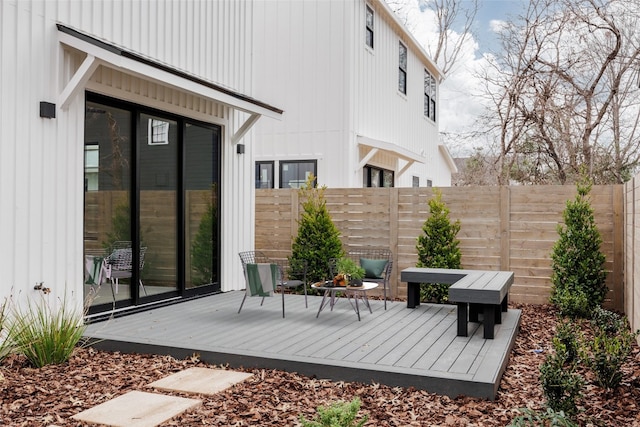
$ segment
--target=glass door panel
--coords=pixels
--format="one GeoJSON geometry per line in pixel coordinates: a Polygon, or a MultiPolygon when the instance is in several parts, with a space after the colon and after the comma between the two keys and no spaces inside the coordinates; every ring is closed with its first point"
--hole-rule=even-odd
{"type": "Polygon", "coordinates": [[[142,283],[140,287],[141,297],[176,291],[178,286],[177,255],[178,251],[177,238],[178,176],[178,123],[173,120],[141,113],[138,141],[139,229],[140,255],[144,257],[141,267],[140,276],[142,283]]]}
{"type": "Polygon", "coordinates": [[[188,123],[185,126],[184,140],[185,166],[184,171],[185,193],[185,270],[186,274],[185,281],[187,290],[208,285],[219,288],[218,269],[218,166],[219,132],[217,128],[210,128],[188,123]]]}
{"type": "Polygon", "coordinates": [[[130,213],[132,112],[93,102],[87,102],[85,114],[84,167],[84,255],[85,277],[84,295],[89,307],[128,301],[131,297],[130,284],[131,270],[126,268],[119,270],[110,264],[111,256],[117,248],[131,246],[131,228],[130,213]]]}

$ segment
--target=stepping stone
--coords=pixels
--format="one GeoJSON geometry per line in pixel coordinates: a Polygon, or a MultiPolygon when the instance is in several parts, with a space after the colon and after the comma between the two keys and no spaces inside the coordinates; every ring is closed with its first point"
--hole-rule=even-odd
{"type": "Polygon", "coordinates": [[[228,388],[252,376],[252,374],[227,370],[197,367],[193,367],[179,372],[149,384],[148,386],[164,390],[179,391],[189,393],[212,395],[228,388]]]}
{"type": "Polygon", "coordinates": [[[118,427],[154,427],[189,409],[193,408],[201,404],[200,400],[136,391],[132,391],[70,417],[76,420],[92,423],[118,427]]]}

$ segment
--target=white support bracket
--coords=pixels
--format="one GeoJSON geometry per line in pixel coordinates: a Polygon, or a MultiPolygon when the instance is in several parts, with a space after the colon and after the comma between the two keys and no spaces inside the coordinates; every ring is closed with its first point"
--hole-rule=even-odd
{"type": "Polygon", "coordinates": [[[231,137],[231,144],[236,145],[244,136],[257,121],[262,115],[255,113],[250,115],[250,116],[235,133],[231,137]]]}
{"type": "Polygon", "coordinates": [[[363,158],[360,162],[356,170],[356,172],[357,172],[362,169],[373,156],[375,156],[379,150],[378,148],[371,148],[368,152],[363,158]]]}
{"type": "Polygon", "coordinates": [[[403,175],[415,162],[416,161],[409,161],[397,172],[396,176],[399,177],[403,175]]]}
{"type": "Polygon", "coordinates": [[[87,56],[81,65],[75,73],[62,92],[59,97],[58,104],[62,110],[66,111],[69,107],[70,104],[79,91],[83,90],[86,84],[100,64],[100,61],[94,56],[88,53],[87,56]]]}

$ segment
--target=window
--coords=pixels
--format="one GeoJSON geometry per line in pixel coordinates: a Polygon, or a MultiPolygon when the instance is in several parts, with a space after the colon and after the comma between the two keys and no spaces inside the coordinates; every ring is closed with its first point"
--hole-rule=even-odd
{"type": "Polygon", "coordinates": [[[317,160],[301,160],[299,161],[284,161],[280,162],[280,188],[301,188],[305,183],[310,174],[312,174],[317,177],[317,160]]]}
{"type": "Polygon", "coordinates": [[[255,167],[255,188],[274,188],[274,161],[264,161],[262,162],[256,162],[255,167]]]}
{"type": "Polygon", "coordinates": [[[371,166],[365,166],[363,169],[363,187],[394,187],[394,172],[389,170],[371,166]]]}
{"type": "Polygon", "coordinates": [[[430,119],[435,122],[436,120],[436,90],[437,86],[435,78],[426,70],[424,70],[424,116],[430,119]]]}
{"type": "Polygon", "coordinates": [[[417,176],[413,176],[412,179],[412,187],[417,188],[419,187],[419,177],[417,176]]]}
{"type": "Polygon", "coordinates": [[[399,46],[399,72],[398,89],[401,93],[406,94],[407,92],[407,48],[400,41],[399,46]]]}
{"type": "Polygon", "coordinates": [[[169,129],[170,123],[166,121],[152,118],[148,118],[148,145],[167,145],[169,142],[169,129]]]}
{"type": "Polygon", "coordinates": [[[85,191],[97,191],[99,188],[99,143],[87,143],[85,146],[85,191]]]}
{"type": "Polygon", "coordinates": [[[374,13],[372,9],[368,6],[366,6],[366,45],[372,49],[373,49],[374,45],[374,34],[373,30],[374,26],[374,13]]]}
{"type": "Polygon", "coordinates": [[[427,180],[427,187],[432,187],[432,180],[427,180]]]}

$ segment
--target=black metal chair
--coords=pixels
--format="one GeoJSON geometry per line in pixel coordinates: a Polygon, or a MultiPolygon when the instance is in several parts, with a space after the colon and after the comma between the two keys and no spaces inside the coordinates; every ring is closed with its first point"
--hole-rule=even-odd
{"type": "MultiPolygon", "coordinates": [[[[111,247],[112,251],[105,259],[106,267],[105,278],[110,279],[112,294],[115,302],[115,294],[118,293],[119,279],[132,278],[132,250],[130,241],[115,241],[111,247]]],[[[139,255],[139,271],[143,270],[147,247],[141,247],[139,255]]],[[[139,279],[139,284],[146,296],[147,294],[142,279],[139,279]]]]}
{"type": "Polygon", "coordinates": [[[393,265],[393,255],[391,250],[382,248],[359,248],[355,249],[350,249],[347,253],[348,256],[365,269],[365,276],[364,281],[377,283],[382,286],[384,299],[384,308],[387,309],[387,303],[388,295],[393,301],[393,291],[390,285],[392,267],[393,265]]]}
{"type": "MultiPolygon", "coordinates": [[[[242,265],[246,283],[248,289],[249,285],[247,271],[247,264],[276,264],[278,268],[276,282],[276,286],[282,295],[282,309],[283,319],[285,316],[285,304],[284,289],[294,289],[303,286],[305,298],[305,307],[308,307],[307,296],[307,281],[306,276],[307,272],[306,263],[301,267],[302,271],[298,271],[298,269],[294,269],[289,264],[287,260],[271,260],[262,251],[245,251],[239,253],[239,255],[242,265]],[[302,279],[298,279],[299,275],[302,275],[302,279]]],[[[246,291],[238,312],[239,314],[248,294],[246,291]]],[[[264,295],[261,301],[261,306],[264,301],[264,295]]]]}

